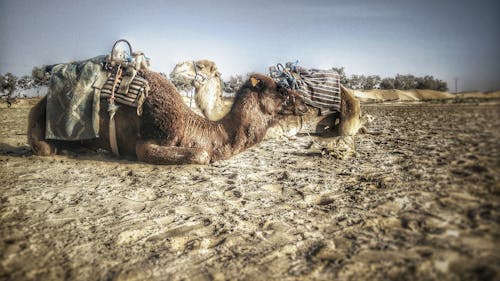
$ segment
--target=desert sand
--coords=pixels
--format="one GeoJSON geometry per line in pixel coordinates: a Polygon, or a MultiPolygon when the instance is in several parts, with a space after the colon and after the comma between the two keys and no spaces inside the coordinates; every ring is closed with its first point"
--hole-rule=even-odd
{"type": "Polygon", "coordinates": [[[322,156],[311,143],[329,141],[318,137],[299,136],[295,139],[268,140],[230,159],[203,166],[158,166],[121,160],[103,151],[91,151],[47,157],[32,156],[26,141],[27,116],[30,102],[24,101],[13,108],[0,108],[0,280],[498,280],[500,275],[500,129],[500,105],[496,102],[448,104],[424,103],[375,104],[362,106],[363,111],[376,117],[370,127],[371,133],[354,137],[356,152],[351,157],[340,159],[322,156]]]}
{"type": "Polygon", "coordinates": [[[448,92],[444,92],[431,90],[370,90],[366,91],[354,90],[355,96],[363,102],[367,103],[374,102],[385,102],[389,101],[404,102],[447,100],[459,100],[460,103],[465,99],[500,99],[500,91],[486,92],[475,91],[473,92],[463,92],[456,94],[452,94],[448,92]]]}
{"type": "Polygon", "coordinates": [[[371,90],[363,91],[355,90],[354,92],[355,96],[363,102],[376,101],[413,101],[428,100],[451,99],[455,96],[447,92],[443,92],[431,90],[395,90],[371,90]]]}

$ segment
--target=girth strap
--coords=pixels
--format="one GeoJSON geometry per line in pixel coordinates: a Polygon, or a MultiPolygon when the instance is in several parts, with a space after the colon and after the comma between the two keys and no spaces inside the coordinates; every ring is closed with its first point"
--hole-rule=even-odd
{"type": "Polygon", "coordinates": [[[109,138],[110,144],[112,151],[115,155],[120,156],[116,137],[116,130],[115,121],[114,117],[116,112],[119,107],[115,103],[115,97],[114,95],[116,86],[117,86],[118,81],[122,74],[122,69],[120,65],[119,64],[117,71],[110,98],[109,99],[108,111],[109,113],[109,138]]]}
{"type": "Polygon", "coordinates": [[[108,107],[109,117],[109,138],[110,144],[112,151],[115,155],[120,156],[117,142],[116,133],[116,129],[114,116],[119,106],[118,106],[114,104],[113,105],[109,104],[111,105],[108,107]]]}

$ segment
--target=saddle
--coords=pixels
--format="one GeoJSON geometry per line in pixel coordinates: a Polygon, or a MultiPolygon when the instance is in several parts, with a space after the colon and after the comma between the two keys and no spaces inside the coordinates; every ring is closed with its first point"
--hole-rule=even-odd
{"type": "Polygon", "coordinates": [[[119,155],[118,145],[116,139],[116,129],[114,116],[119,107],[119,104],[137,108],[137,115],[142,116],[142,106],[148,95],[149,87],[147,80],[140,76],[137,72],[143,69],[147,69],[150,65],[149,60],[142,52],[132,52],[131,44],[126,39],[120,39],[114,43],[111,53],[106,57],[103,69],[99,76],[94,83],[93,87],[100,92],[100,99],[108,99],[109,125],[109,134],[111,147],[114,154],[119,155]],[[129,49],[129,53],[117,50],[117,45],[121,42],[126,43],[129,49]]]}
{"type": "Polygon", "coordinates": [[[100,90],[100,99],[104,98],[109,100],[110,104],[117,103],[137,108],[138,117],[142,115],[142,106],[148,94],[149,88],[148,82],[144,78],[137,74],[138,70],[149,68],[149,59],[141,52],[133,52],[130,44],[127,40],[121,39],[114,44],[110,55],[106,56],[103,68],[103,72],[95,81],[93,87],[100,90]],[[131,56],[117,50],[116,47],[120,42],[124,42],[128,45],[131,56]]]}
{"type": "Polygon", "coordinates": [[[110,146],[115,154],[119,155],[116,139],[115,121],[114,116],[120,106],[124,106],[136,108],[137,115],[142,116],[142,106],[148,95],[149,87],[148,82],[138,74],[149,67],[149,59],[141,52],[133,52],[129,42],[122,39],[115,42],[110,54],[96,57],[85,60],[46,66],[44,70],[51,73],[50,81],[47,94],[45,139],[76,141],[99,138],[99,116],[101,100],[104,99],[108,100],[110,146]],[[118,49],[117,45],[123,42],[128,45],[128,52],[122,48],[118,49]]]}
{"type": "Polygon", "coordinates": [[[270,75],[280,86],[298,91],[306,104],[319,109],[320,115],[325,115],[340,112],[341,100],[341,88],[340,77],[336,72],[328,70],[308,69],[298,66],[298,60],[295,63],[287,62],[284,67],[280,62],[275,66],[270,66],[269,71],[270,75]]]}

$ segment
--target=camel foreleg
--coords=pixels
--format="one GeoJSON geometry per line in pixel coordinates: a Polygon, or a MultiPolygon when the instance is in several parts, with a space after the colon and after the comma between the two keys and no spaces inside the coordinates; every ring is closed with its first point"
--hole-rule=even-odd
{"type": "Polygon", "coordinates": [[[30,110],[28,124],[28,130],[27,134],[28,138],[28,142],[32,149],[35,155],[46,156],[51,155],[56,153],[56,147],[54,143],[45,140],[45,131],[46,127],[45,123],[46,117],[46,97],[41,100],[30,110]]]}
{"type": "Polygon", "coordinates": [[[151,142],[141,142],[136,145],[136,152],[138,160],[144,162],[154,164],[208,164],[210,160],[208,152],[201,148],[189,148],[183,147],[163,146],[155,144],[151,142]]]}

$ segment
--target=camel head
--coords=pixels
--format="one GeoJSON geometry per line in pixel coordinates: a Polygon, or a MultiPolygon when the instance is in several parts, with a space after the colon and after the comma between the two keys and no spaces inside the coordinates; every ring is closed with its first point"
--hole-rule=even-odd
{"type": "Polygon", "coordinates": [[[237,96],[241,96],[241,93],[247,91],[258,93],[260,106],[264,112],[270,114],[293,115],[302,115],[308,110],[303,100],[297,91],[282,87],[275,82],[272,78],[261,74],[252,74],[250,77],[239,90],[237,96]]]}
{"type": "Polygon", "coordinates": [[[177,64],[171,73],[170,76],[172,79],[183,82],[188,84],[192,84],[195,88],[199,88],[207,81],[215,77],[220,79],[220,74],[215,63],[211,61],[207,60],[200,60],[198,61],[188,61],[182,62],[177,64]]]}

